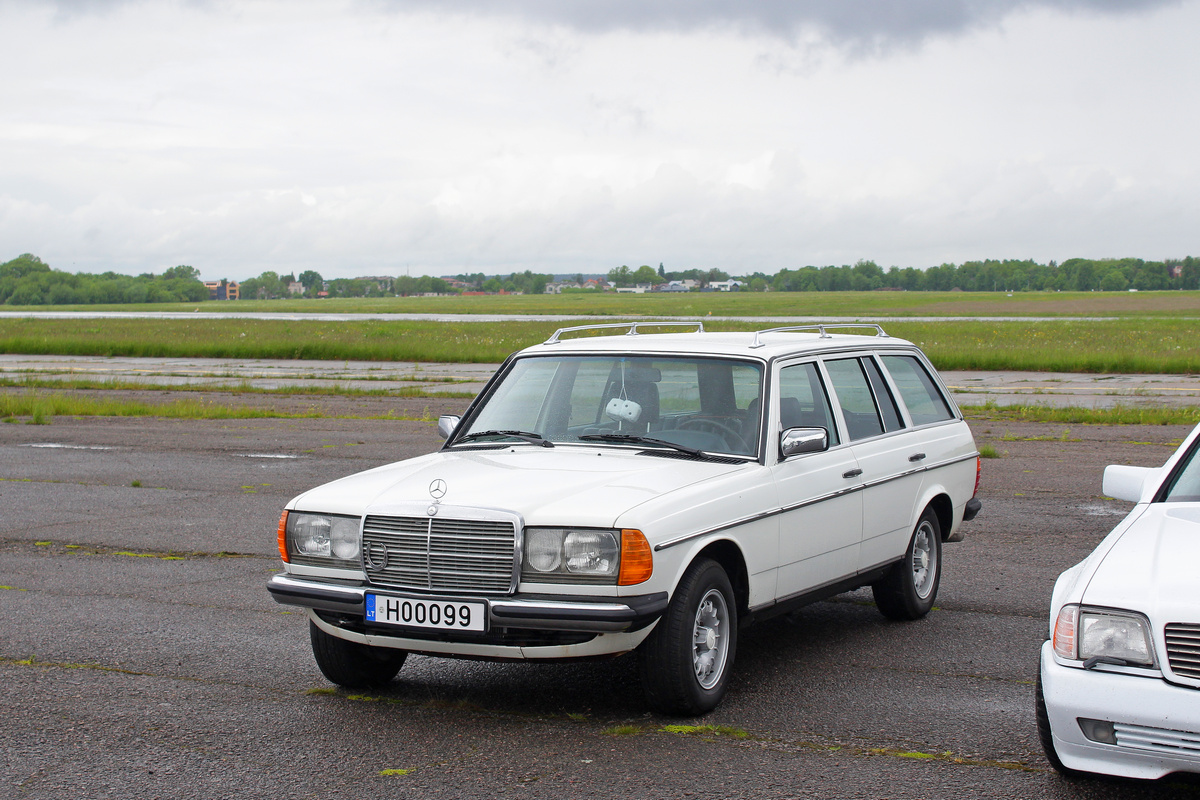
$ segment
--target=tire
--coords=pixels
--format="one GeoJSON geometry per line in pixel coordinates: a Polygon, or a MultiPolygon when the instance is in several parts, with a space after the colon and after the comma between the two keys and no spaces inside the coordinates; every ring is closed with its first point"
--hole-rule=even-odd
{"type": "Polygon", "coordinates": [[[885,576],[872,585],[873,596],[880,612],[886,617],[896,620],[915,620],[924,617],[933,607],[940,582],[941,568],[941,537],[940,524],[933,509],[927,506],[918,521],[903,559],[892,567],[885,576]]]}
{"type": "Polygon", "coordinates": [[[368,646],[338,638],[325,632],[310,621],[310,638],[314,657],[321,672],[329,681],[347,688],[377,688],[388,684],[400,670],[407,656],[406,651],[368,646]]]}
{"type": "Polygon", "coordinates": [[[1053,768],[1060,774],[1066,777],[1078,777],[1081,773],[1064,765],[1058,755],[1054,746],[1051,728],[1045,703],[1041,677],[1040,667],[1036,683],[1035,692],[1036,724],[1041,745],[1045,755],[1053,768]]]}
{"type": "Polygon", "coordinates": [[[680,581],[665,613],[639,651],[641,678],[647,701],[652,708],[667,715],[694,716],[708,712],[717,706],[725,696],[736,653],[737,635],[737,602],[731,584],[723,568],[712,559],[700,558],[691,564],[680,581]]]}

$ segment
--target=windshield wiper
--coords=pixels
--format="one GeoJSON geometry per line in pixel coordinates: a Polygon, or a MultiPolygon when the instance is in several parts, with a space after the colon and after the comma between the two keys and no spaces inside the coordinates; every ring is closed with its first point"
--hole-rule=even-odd
{"type": "Polygon", "coordinates": [[[544,447],[555,447],[553,442],[535,433],[515,430],[489,430],[467,434],[459,438],[455,443],[461,443],[489,436],[503,436],[515,438],[544,447]]]}
{"type": "Polygon", "coordinates": [[[710,457],[705,451],[665,440],[656,438],[624,433],[602,433],[598,434],[585,434],[578,437],[581,441],[605,441],[619,443],[643,444],[666,447],[698,457],[710,457]]]}

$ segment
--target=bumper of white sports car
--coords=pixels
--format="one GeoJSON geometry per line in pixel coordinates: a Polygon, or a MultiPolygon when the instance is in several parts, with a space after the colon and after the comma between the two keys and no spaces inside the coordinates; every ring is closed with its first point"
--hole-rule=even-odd
{"type": "Polygon", "coordinates": [[[1050,641],[1045,642],[1041,651],[1040,672],[1046,710],[1056,753],[1065,766],[1074,770],[1143,779],[1156,779],[1175,772],[1200,772],[1200,690],[1170,684],[1157,675],[1138,675],[1107,671],[1102,668],[1088,670],[1057,663],[1050,641]]]}

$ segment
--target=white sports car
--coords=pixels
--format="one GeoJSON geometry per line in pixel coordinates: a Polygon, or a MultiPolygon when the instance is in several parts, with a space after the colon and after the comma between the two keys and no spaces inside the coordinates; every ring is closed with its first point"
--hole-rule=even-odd
{"type": "Polygon", "coordinates": [[[1054,587],[1050,619],[1050,639],[1042,647],[1036,698],[1039,735],[1053,767],[1066,774],[1086,772],[1152,780],[1174,772],[1200,772],[1200,454],[1199,425],[1161,469],[1111,465],[1104,472],[1103,493],[1138,504],[1086,559],[1062,574],[1054,587]]]}

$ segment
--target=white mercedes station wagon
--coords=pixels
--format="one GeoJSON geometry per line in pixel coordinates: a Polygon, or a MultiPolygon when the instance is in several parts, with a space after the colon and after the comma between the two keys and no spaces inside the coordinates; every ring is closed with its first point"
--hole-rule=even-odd
{"type": "Polygon", "coordinates": [[[1052,594],[1049,639],[1042,647],[1036,695],[1037,722],[1042,744],[1051,763],[1063,773],[1088,772],[1135,778],[1159,778],[1174,772],[1200,773],[1200,425],[1161,469],[1110,465],[1103,476],[1104,495],[1137,503],[1131,511],[1085,560],[1060,575],[1052,594]]]}
{"type": "Polygon", "coordinates": [[[564,329],[509,358],[463,414],[438,421],[446,444],[437,452],[352,475],[306,492],[288,503],[277,529],[284,570],[267,587],[278,602],[309,608],[312,650],[324,676],[343,687],[379,686],[393,679],[408,653],[489,659],[562,659],[637,654],[649,705],[665,713],[691,715],[712,710],[726,693],[741,624],[868,584],[882,613],[893,619],[919,619],[932,608],[941,576],[943,542],[962,539],[961,524],[977,514],[978,453],[967,425],[925,356],[910,342],[888,337],[879,326],[806,326],[737,333],[662,330],[679,324],[641,322],[564,329]],[[846,328],[868,329],[872,335],[847,335],[846,328]]]}

